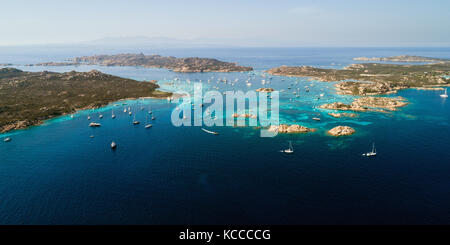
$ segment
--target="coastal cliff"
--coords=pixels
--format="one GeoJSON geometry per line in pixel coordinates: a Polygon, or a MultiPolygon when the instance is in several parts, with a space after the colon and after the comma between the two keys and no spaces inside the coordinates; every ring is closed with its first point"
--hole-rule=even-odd
{"type": "Polygon", "coordinates": [[[77,65],[91,65],[114,66],[137,66],[157,68],[165,68],[177,72],[233,72],[250,71],[254,69],[251,67],[240,66],[235,63],[221,61],[216,59],[195,57],[183,58],[178,58],[171,56],[150,55],[146,55],[142,54],[127,54],[105,55],[101,55],[77,57],[69,60],[68,62],[50,62],[34,64],[36,66],[54,66],[77,65]]]}
{"type": "Polygon", "coordinates": [[[147,82],[141,82],[105,74],[95,70],[88,72],[71,72],[59,73],[43,71],[44,72],[26,72],[12,68],[4,68],[0,70],[0,133],[15,129],[21,129],[29,126],[41,124],[45,120],[58,116],[75,112],[82,109],[96,108],[117,100],[129,98],[147,97],[164,98],[172,94],[155,90],[160,86],[153,83],[147,82]]]}

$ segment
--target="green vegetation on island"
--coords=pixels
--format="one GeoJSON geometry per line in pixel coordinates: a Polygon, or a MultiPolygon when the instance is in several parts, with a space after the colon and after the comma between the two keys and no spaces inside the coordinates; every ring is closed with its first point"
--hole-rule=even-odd
{"type": "Polygon", "coordinates": [[[141,82],[133,80],[105,74],[95,70],[88,72],[73,72],[57,73],[44,71],[42,72],[26,72],[12,68],[4,68],[0,70],[0,132],[4,132],[15,129],[19,129],[34,125],[41,124],[43,120],[49,119],[58,116],[75,112],[82,109],[97,108],[122,99],[133,98],[146,97],[165,98],[172,94],[156,90],[159,86],[150,82],[141,82]]]}
{"type": "Polygon", "coordinates": [[[364,95],[370,95],[394,93],[399,89],[440,86],[448,86],[450,83],[450,79],[444,77],[450,75],[450,62],[442,62],[433,64],[417,65],[381,64],[373,63],[353,64],[343,69],[325,69],[308,66],[293,67],[283,66],[270,69],[266,72],[273,75],[277,75],[297,77],[310,77],[317,80],[330,82],[333,81],[342,81],[335,85],[339,93],[343,94],[364,95]]]}

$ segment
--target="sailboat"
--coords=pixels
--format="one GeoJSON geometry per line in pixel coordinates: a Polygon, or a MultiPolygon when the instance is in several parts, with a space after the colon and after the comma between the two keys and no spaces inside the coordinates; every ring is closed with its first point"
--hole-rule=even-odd
{"type": "Polygon", "coordinates": [[[100,127],[101,125],[102,124],[98,123],[93,122],[89,124],[89,127],[100,127]]]}
{"type": "Polygon", "coordinates": [[[114,113],[114,109],[112,109],[112,115],[111,116],[113,119],[116,118],[115,114],[114,113]]]}
{"type": "Polygon", "coordinates": [[[216,132],[207,130],[203,128],[201,128],[204,132],[215,135],[218,135],[220,133],[216,132]]]}
{"type": "Polygon", "coordinates": [[[363,153],[362,156],[370,157],[372,156],[376,156],[377,152],[376,154],[375,144],[373,142],[373,147],[371,152],[363,153]]]}
{"type": "Polygon", "coordinates": [[[111,149],[113,149],[113,150],[117,148],[117,144],[113,141],[111,144],[111,149]]]}
{"type": "Polygon", "coordinates": [[[292,141],[289,141],[289,149],[282,150],[281,152],[283,152],[289,154],[293,153],[294,152],[292,144],[292,141]]]}
{"type": "Polygon", "coordinates": [[[440,95],[440,97],[445,98],[447,98],[448,97],[447,92],[447,87],[445,90],[445,93],[440,95]]]}
{"type": "Polygon", "coordinates": [[[140,122],[136,120],[135,115],[133,118],[133,124],[136,125],[140,123],[140,122]]]}
{"type": "Polygon", "coordinates": [[[4,139],[4,142],[10,142],[12,140],[10,139],[12,138],[8,137],[4,139]]]}
{"type": "Polygon", "coordinates": [[[153,126],[151,125],[153,124],[149,124],[148,121],[148,115],[146,115],[146,121],[145,128],[147,129],[153,126]]]}

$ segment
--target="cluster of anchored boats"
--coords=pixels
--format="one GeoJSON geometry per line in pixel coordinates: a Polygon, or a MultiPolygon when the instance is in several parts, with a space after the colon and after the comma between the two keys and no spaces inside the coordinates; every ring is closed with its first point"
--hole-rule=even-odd
{"type": "MultiPolygon", "coordinates": [[[[131,107],[125,107],[126,103],[123,103],[124,107],[123,112],[128,114],[130,116],[134,115],[133,116],[132,126],[133,125],[139,125],[140,123],[141,122],[136,119],[135,113],[132,112],[131,107]]],[[[146,116],[145,128],[148,129],[152,127],[152,124],[149,123],[149,117],[150,115],[150,120],[155,120],[156,118],[153,114],[153,113],[149,106],[147,115],[146,116]]],[[[91,122],[88,127],[99,127],[102,125],[99,123],[95,122],[91,122]]],[[[113,141],[111,145],[112,150],[117,148],[117,143],[113,141]]],[[[116,114],[114,113],[114,109],[113,107],[111,114],[111,118],[114,119],[116,118],[116,114]]],[[[91,120],[93,118],[90,114],[87,118],[87,120],[91,120]]],[[[101,119],[103,118],[103,114],[99,114],[98,118],[101,119]]],[[[141,111],[145,110],[145,107],[141,106],[140,109],[141,111]]],[[[90,137],[92,138],[95,136],[91,135],[90,137]]],[[[117,104],[114,106],[118,106],[117,104]]]]}

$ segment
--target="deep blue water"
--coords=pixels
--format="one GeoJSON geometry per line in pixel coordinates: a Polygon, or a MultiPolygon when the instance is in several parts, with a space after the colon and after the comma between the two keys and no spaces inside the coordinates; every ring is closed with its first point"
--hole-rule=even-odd
{"type": "MultiPolygon", "coordinates": [[[[314,84],[310,93],[304,93],[298,98],[286,93],[281,96],[280,105],[281,121],[317,128],[317,132],[298,135],[281,135],[271,138],[260,138],[259,130],[252,127],[214,127],[221,134],[217,136],[204,133],[199,127],[174,127],[169,118],[176,104],[161,100],[127,101],[139,121],[144,122],[148,105],[156,116],[151,129],[131,125],[132,117],[122,112],[123,106],[116,107],[112,105],[93,111],[78,112],[73,119],[67,116],[50,120],[44,125],[2,135],[12,137],[9,143],[0,142],[0,224],[450,224],[450,154],[448,150],[450,135],[450,102],[439,97],[440,91],[403,90],[397,94],[409,100],[409,105],[394,113],[361,113],[360,118],[338,119],[327,116],[326,111],[312,109],[315,105],[335,101],[351,101],[352,97],[335,95],[331,84],[301,79],[274,77],[269,86],[280,90],[292,84],[297,87],[314,84]],[[326,135],[326,130],[338,125],[350,125],[358,131],[351,137],[336,138],[326,135]],[[378,154],[375,158],[363,158],[360,154],[371,149],[372,142],[376,143],[378,154]],[[289,140],[293,142],[295,154],[285,155],[278,151],[286,148],[289,140]],[[103,125],[99,128],[89,128],[88,114],[103,125]],[[117,151],[111,151],[109,144],[114,140],[118,143],[117,151]],[[313,101],[321,93],[326,94],[320,102],[313,101]],[[322,119],[319,123],[310,119],[318,114],[322,119]],[[113,121],[110,116],[113,107],[117,116],[113,121]],[[99,112],[105,116],[98,120],[99,112]]],[[[13,63],[23,70],[85,71],[95,68],[107,73],[140,80],[158,79],[163,89],[175,89],[171,84],[174,78],[180,78],[179,88],[190,89],[185,80],[195,81],[202,80],[206,90],[218,85],[220,91],[234,89],[252,90],[262,86],[260,82],[263,69],[281,65],[311,65],[329,67],[341,67],[353,62],[351,58],[359,56],[385,56],[406,54],[450,58],[450,48],[301,48],[297,49],[245,49],[135,50],[147,53],[158,53],[164,55],[214,57],[256,67],[253,73],[206,74],[179,74],[161,69],[150,69],[131,67],[27,67],[20,64],[63,59],[83,55],[106,52],[102,50],[1,50],[0,63],[13,63]],[[240,79],[234,87],[204,81],[214,76],[213,81],[225,77],[229,80],[240,79]],[[251,87],[244,86],[244,80],[253,78],[251,87]]],[[[108,50],[115,53],[123,50],[108,50]]]]}

